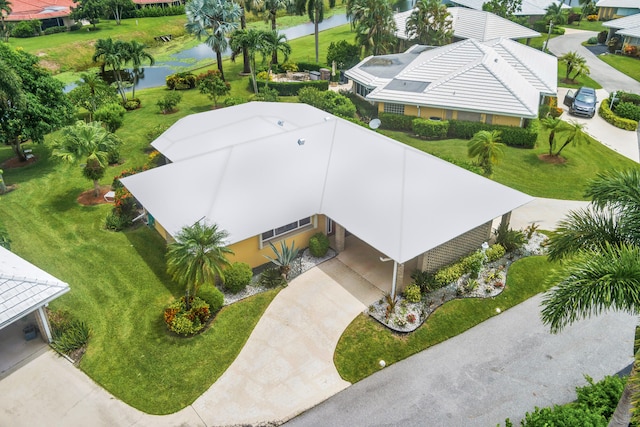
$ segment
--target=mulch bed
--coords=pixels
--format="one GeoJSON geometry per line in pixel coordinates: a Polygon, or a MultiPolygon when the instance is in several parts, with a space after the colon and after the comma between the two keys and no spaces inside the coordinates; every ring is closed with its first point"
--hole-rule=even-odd
{"type": "Polygon", "coordinates": [[[101,186],[99,195],[95,197],[94,189],[87,190],[80,194],[77,199],[78,203],[85,206],[89,206],[108,203],[104,198],[104,195],[109,191],[111,191],[111,185],[105,185],[101,186]]]}
{"type": "Polygon", "coordinates": [[[22,167],[35,163],[37,160],[35,156],[25,161],[22,161],[16,156],[7,160],[0,165],[3,169],[21,168],[22,167]]]}
{"type": "Polygon", "coordinates": [[[562,164],[566,163],[566,159],[560,156],[554,156],[547,154],[541,154],[537,156],[540,160],[550,164],[562,164]]]}

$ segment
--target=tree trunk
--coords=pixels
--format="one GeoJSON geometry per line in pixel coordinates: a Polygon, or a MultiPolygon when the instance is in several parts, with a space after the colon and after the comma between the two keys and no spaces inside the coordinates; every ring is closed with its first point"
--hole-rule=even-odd
{"type": "Polygon", "coordinates": [[[222,61],[222,55],[220,51],[218,50],[216,50],[216,57],[217,67],[221,75],[222,80],[225,81],[226,81],[224,75],[222,61]]]}
{"type": "MultiPolygon", "coordinates": [[[[243,74],[247,74],[251,72],[250,67],[250,65],[249,60],[250,62],[248,50],[246,46],[242,46],[243,64],[243,74]]],[[[244,7],[242,7],[241,24],[241,29],[246,29],[246,22],[245,11],[244,7]]]]}
{"type": "Polygon", "coordinates": [[[634,361],[631,372],[617,406],[607,427],[628,427],[629,425],[632,413],[632,399],[635,392],[635,388],[633,384],[633,378],[636,374],[636,370],[635,361],[634,361]]]}
{"type": "MultiPolygon", "coordinates": [[[[276,18],[277,10],[274,10],[272,16],[272,31],[276,31],[277,28],[276,23],[276,18]]],[[[278,60],[277,49],[275,49],[272,54],[272,64],[278,64],[278,60]]]]}
{"type": "Polygon", "coordinates": [[[20,141],[12,141],[11,144],[12,147],[14,152],[21,162],[23,162],[27,160],[21,145],[20,141]]]}
{"type": "Polygon", "coordinates": [[[549,155],[551,156],[553,153],[554,140],[555,136],[555,131],[552,130],[549,136],[549,155]]]}
{"type": "Polygon", "coordinates": [[[98,180],[93,180],[94,188],[94,195],[96,198],[99,197],[100,193],[100,185],[98,180]]]}
{"type": "Polygon", "coordinates": [[[315,62],[318,63],[319,61],[319,10],[316,4],[315,11],[314,27],[315,43],[315,62]]]}

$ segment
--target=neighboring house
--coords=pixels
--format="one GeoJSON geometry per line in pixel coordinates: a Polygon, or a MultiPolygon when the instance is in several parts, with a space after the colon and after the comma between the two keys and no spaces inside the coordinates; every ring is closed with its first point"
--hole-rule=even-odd
{"type": "Polygon", "coordinates": [[[640,0],[599,0],[596,4],[598,11],[598,20],[608,20],[632,15],[640,13],[640,0]]]}
{"type": "Polygon", "coordinates": [[[633,15],[605,22],[601,25],[605,27],[609,28],[608,40],[614,36],[622,37],[623,44],[622,51],[624,52],[627,48],[631,48],[635,47],[637,51],[640,47],[640,13],[633,15]]]}
{"type": "MultiPolygon", "coordinates": [[[[512,39],[527,39],[527,45],[531,38],[539,37],[540,33],[506,19],[500,17],[492,13],[461,7],[450,7],[448,10],[451,16],[454,41],[458,41],[472,38],[481,41],[486,41],[502,37],[512,39]]],[[[396,33],[397,37],[402,40],[409,40],[406,30],[406,23],[409,18],[415,9],[402,12],[394,15],[397,30],[396,33]]]]}
{"type": "Polygon", "coordinates": [[[192,115],[178,121],[152,144],[173,162],[120,180],[152,217],[156,229],[168,240],[183,228],[201,220],[218,225],[229,233],[228,246],[236,253],[230,260],[246,262],[254,267],[267,263],[265,255],[273,255],[268,243],[283,241],[304,248],[314,233],[335,233],[335,250],[343,250],[347,231],[395,261],[396,283],[403,283],[404,264],[432,270],[476,249],[491,236],[491,221],[532,200],[528,196],[365,128],[304,104],[250,102],[245,104],[192,115]]]}
{"type": "Polygon", "coordinates": [[[509,39],[497,39],[484,42],[469,39],[437,48],[413,46],[406,53],[368,57],[346,72],[346,76],[353,81],[353,90],[367,100],[378,103],[379,112],[392,113],[443,120],[454,119],[523,127],[526,119],[538,118],[538,107],[546,96],[557,96],[557,58],[509,39]]]}
{"type": "MultiPolygon", "coordinates": [[[[530,20],[533,21],[540,19],[546,14],[546,10],[552,3],[562,3],[562,8],[567,9],[572,8],[564,2],[561,2],[553,0],[522,0],[521,6],[521,10],[514,13],[515,16],[527,16],[531,18],[530,20]]],[[[483,10],[483,6],[486,1],[484,0],[451,0],[446,3],[456,6],[460,6],[477,10],[483,10]]]]}
{"type": "Polygon", "coordinates": [[[37,20],[42,22],[41,28],[45,28],[59,26],[69,26],[74,23],[69,19],[70,7],[75,6],[73,0],[31,0],[27,1],[21,0],[13,0],[11,3],[12,12],[4,19],[8,22],[15,22],[37,20]]]}
{"type": "Polygon", "coordinates": [[[0,246],[0,330],[36,311],[36,319],[42,338],[49,342],[52,341],[51,329],[44,308],[47,304],[70,290],[69,285],[59,280],[8,250],[0,246]]]}

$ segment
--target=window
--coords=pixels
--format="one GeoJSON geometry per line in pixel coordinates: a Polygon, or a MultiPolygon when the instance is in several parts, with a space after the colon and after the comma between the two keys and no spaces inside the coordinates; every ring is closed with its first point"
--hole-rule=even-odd
{"type": "Polygon", "coordinates": [[[384,112],[387,113],[404,115],[404,105],[400,104],[384,103],[384,112]]]}
{"type": "Polygon", "coordinates": [[[311,217],[306,217],[299,220],[268,231],[261,233],[261,239],[263,242],[285,234],[294,230],[302,228],[312,223],[311,217]]]}
{"type": "Polygon", "coordinates": [[[354,81],[355,85],[355,92],[359,95],[363,97],[365,97],[373,90],[359,83],[354,81]]]}

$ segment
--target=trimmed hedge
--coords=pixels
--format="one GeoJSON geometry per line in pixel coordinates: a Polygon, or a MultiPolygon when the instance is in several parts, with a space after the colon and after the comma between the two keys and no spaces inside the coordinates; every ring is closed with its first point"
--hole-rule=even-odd
{"type": "Polygon", "coordinates": [[[428,139],[444,139],[447,135],[449,127],[449,121],[439,121],[417,118],[412,121],[412,127],[413,133],[421,137],[428,139]]]}
{"type": "Polygon", "coordinates": [[[309,243],[309,249],[312,256],[319,258],[325,256],[329,248],[329,243],[330,245],[329,238],[323,233],[320,232],[315,234],[310,238],[309,243]]]}
{"type": "Polygon", "coordinates": [[[619,117],[609,109],[609,99],[604,99],[601,103],[598,112],[601,117],[606,121],[614,126],[622,129],[631,131],[635,130],[638,126],[638,122],[634,120],[626,119],[619,117]]]}
{"type": "Polygon", "coordinates": [[[623,118],[636,121],[640,120],[640,106],[630,102],[621,102],[615,105],[615,114],[620,117],[623,118]]]}
{"type": "Polygon", "coordinates": [[[224,288],[228,291],[235,294],[245,289],[247,285],[251,282],[253,274],[251,267],[247,263],[239,262],[233,262],[224,272],[224,288]]]}
{"type": "Polygon", "coordinates": [[[452,138],[471,139],[478,131],[485,130],[491,131],[496,130],[501,131],[501,139],[503,143],[509,146],[523,148],[534,148],[538,135],[538,124],[537,120],[531,120],[529,124],[526,128],[498,125],[493,125],[477,122],[449,120],[449,131],[447,137],[452,138]]]}
{"type": "Polygon", "coordinates": [[[379,113],[378,116],[381,122],[380,126],[382,129],[393,130],[408,131],[406,132],[412,131],[412,126],[413,120],[417,118],[413,116],[408,116],[399,114],[385,113],[379,113]]]}
{"type": "MultiPolygon", "coordinates": [[[[299,82],[268,82],[268,87],[277,91],[279,96],[295,96],[301,88],[308,87],[314,87],[321,91],[325,91],[328,90],[329,82],[325,80],[309,80],[311,81],[299,82]]],[[[259,90],[267,83],[265,80],[257,80],[257,86],[259,90]]],[[[249,88],[252,92],[251,82],[249,80],[249,88]]]]}

